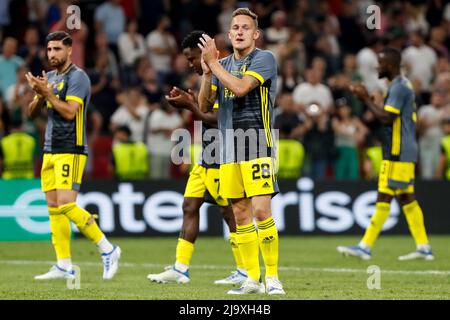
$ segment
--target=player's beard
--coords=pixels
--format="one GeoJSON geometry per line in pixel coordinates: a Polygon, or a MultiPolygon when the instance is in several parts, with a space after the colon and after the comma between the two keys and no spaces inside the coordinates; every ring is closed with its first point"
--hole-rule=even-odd
{"type": "Polygon", "coordinates": [[[57,69],[64,65],[66,63],[67,59],[63,59],[59,60],[58,59],[54,59],[49,61],[51,66],[52,67],[57,69]]]}

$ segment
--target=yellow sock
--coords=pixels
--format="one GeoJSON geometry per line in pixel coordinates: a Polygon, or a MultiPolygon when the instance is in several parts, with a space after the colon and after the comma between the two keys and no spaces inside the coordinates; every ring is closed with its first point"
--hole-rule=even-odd
{"type": "Polygon", "coordinates": [[[424,219],[422,210],[417,201],[414,201],[402,207],[407,220],[410,231],[417,245],[421,245],[428,244],[428,240],[424,224],[424,219]]]}
{"type": "Polygon", "coordinates": [[[71,229],[70,220],[64,215],[59,212],[58,208],[53,207],[49,207],[49,213],[50,225],[52,237],[52,243],[56,253],[56,256],[58,260],[71,258],[70,247],[71,229]]]}
{"type": "Polygon", "coordinates": [[[390,213],[390,203],[382,202],[376,202],[376,209],[374,214],[371,219],[370,224],[366,230],[362,242],[371,248],[378,237],[381,230],[390,213]]]}
{"type": "Polygon", "coordinates": [[[176,263],[179,263],[184,265],[189,266],[193,254],[194,248],[194,244],[179,237],[176,249],[176,263]]]}
{"type": "Polygon", "coordinates": [[[248,277],[253,279],[259,282],[260,276],[259,255],[258,236],[254,225],[255,224],[251,223],[246,225],[238,226],[237,227],[236,237],[239,248],[248,277]]]}
{"type": "Polygon", "coordinates": [[[245,270],[245,268],[239,248],[237,241],[237,235],[235,232],[231,232],[230,235],[230,243],[232,251],[236,265],[237,269],[245,270]]]}
{"type": "Polygon", "coordinates": [[[76,205],[76,203],[72,202],[59,207],[60,212],[69,218],[77,227],[81,233],[85,236],[92,242],[96,244],[105,236],[98,226],[91,214],[85,210],[80,207],[76,205]]]}
{"type": "Polygon", "coordinates": [[[257,222],[258,228],[258,232],[259,244],[262,254],[266,268],[266,277],[278,277],[278,254],[279,256],[278,232],[274,221],[272,216],[262,221],[257,222]]]}

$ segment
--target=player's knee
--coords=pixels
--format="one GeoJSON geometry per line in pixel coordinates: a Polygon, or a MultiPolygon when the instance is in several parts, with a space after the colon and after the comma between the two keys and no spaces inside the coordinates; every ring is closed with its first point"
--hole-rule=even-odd
{"type": "Polygon", "coordinates": [[[258,221],[261,221],[265,220],[271,216],[271,211],[269,210],[265,207],[259,206],[257,206],[253,208],[253,213],[255,217],[258,221]]]}
{"type": "Polygon", "coordinates": [[[410,203],[411,203],[416,200],[415,195],[412,193],[404,193],[406,194],[401,194],[397,196],[397,198],[401,206],[404,206],[410,203]]]}
{"type": "Polygon", "coordinates": [[[184,216],[194,216],[199,214],[199,208],[196,204],[195,202],[185,200],[183,203],[182,208],[184,216]]]}

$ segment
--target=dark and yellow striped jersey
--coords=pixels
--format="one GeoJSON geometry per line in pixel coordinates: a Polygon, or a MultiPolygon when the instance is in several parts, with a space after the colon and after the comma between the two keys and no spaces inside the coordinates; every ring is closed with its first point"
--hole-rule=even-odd
{"type": "Polygon", "coordinates": [[[416,162],[418,157],[418,148],[416,136],[416,111],[414,91],[410,82],[406,77],[399,75],[394,79],[389,87],[387,95],[385,99],[384,106],[385,110],[394,114],[397,116],[392,125],[385,126],[383,129],[384,133],[384,140],[382,145],[383,153],[383,159],[386,160],[406,162],[416,162]]]}
{"type": "Polygon", "coordinates": [[[91,86],[89,78],[83,70],[72,64],[65,73],[59,74],[54,70],[48,73],[48,81],[52,88],[54,94],[62,101],[74,101],[79,102],[80,106],[73,120],[66,120],[55,110],[51,104],[47,101],[48,115],[48,120],[45,137],[44,148],[44,153],[68,153],[87,154],[86,133],[86,110],[89,103],[91,91],[91,86]]]}
{"type": "Polygon", "coordinates": [[[236,97],[229,89],[225,87],[213,75],[212,84],[212,89],[217,91],[217,98],[219,109],[219,128],[222,140],[221,147],[221,163],[231,163],[250,160],[263,157],[271,156],[274,144],[272,132],[272,116],[277,83],[277,64],[274,56],[271,52],[266,50],[255,49],[244,58],[238,60],[232,55],[220,60],[223,67],[234,76],[241,78],[245,75],[251,75],[259,81],[260,85],[243,97],[236,97]]]}

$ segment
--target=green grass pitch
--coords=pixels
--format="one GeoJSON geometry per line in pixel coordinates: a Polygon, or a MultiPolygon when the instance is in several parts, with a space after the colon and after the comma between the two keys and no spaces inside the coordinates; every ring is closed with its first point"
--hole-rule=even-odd
{"type": "Polygon", "coordinates": [[[100,258],[96,248],[87,241],[82,239],[73,240],[72,253],[74,263],[81,267],[81,289],[69,291],[64,280],[41,282],[33,280],[34,275],[46,272],[54,259],[53,251],[50,242],[0,242],[0,299],[169,299],[173,300],[184,299],[228,300],[235,299],[399,299],[450,299],[450,236],[431,236],[430,240],[436,257],[436,261],[424,261],[402,262],[397,261],[398,256],[414,250],[413,240],[408,236],[381,236],[375,246],[372,260],[366,262],[350,258],[344,258],[336,252],[336,245],[351,245],[357,243],[361,237],[334,236],[280,237],[280,277],[288,294],[284,296],[252,295],[243,297],[225,295],[229,287],[213,285],[214,280],[227,276],[233,268],[233,261],[228,242],[218,237],[199,237],[196,246],[190,269],[191,283],[184,285],[150,283],[146,278],[147,273],[161,272],[165,266],[174,262],[176,238],[112,238],[113,242],[121,246],[122,252],[121,267],[115,279],[108,281],[101,280],[102,270],[100,258]],[[367,268],[373,264],[381,269],[381,289],[368,289],[367,280],[372,274],[367,274],[367,268]]]}

